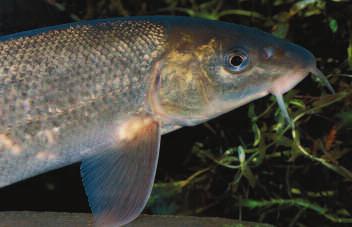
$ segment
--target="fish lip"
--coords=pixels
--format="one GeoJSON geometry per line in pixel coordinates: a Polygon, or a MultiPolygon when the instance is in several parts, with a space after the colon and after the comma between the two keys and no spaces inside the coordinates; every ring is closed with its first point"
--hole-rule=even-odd
{"type": "Polygon", "coordinates": [[[318,78],[323,84],[332,94],[336,93],[334,89],[324,74],[315,66],[310,68],[306,70],[297,71],[289,73],[288,72],[285,76],[281,76],[274,81],[269,91],[271,94],[275,95],[279,94],[283,94],[287,92],[293,88],[299,83],[306,77],[310,74],[318,78]]]}
{"type": "Polygon", "coordinates": [[[283,94],[287,92],[293,88],[299,83],[306,77],[309,75],[309,71],[304,69],[301,69],[301,70],[290,72],[283,76],[278,77],[280,78],[275,79],[271,86],[269,90],[270,93],[274,95],[283,94]]]}

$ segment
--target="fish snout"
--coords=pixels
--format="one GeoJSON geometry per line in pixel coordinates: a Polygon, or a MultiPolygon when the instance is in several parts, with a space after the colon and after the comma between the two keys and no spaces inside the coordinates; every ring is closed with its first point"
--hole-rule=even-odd
{"type": "Polygon", "coordinates": [[[280,70],[280,75],[274,79],[271,87],[269,91],[271,93],[274,95],[283,94],[290,90],[294,87],[306,77],[312,70],[316,68],[316,61],[315,57],[311,52],[304,48],[300,46],[290,43],[281,48],[282,52],[280,57],[280,61],[283,61],[281,65],[285,66],[280,70]]]}
{"type": "Polygon", "coordinates": [[[294,87],[300,82],[310,73],[318,77],[327,88],[334,94],[334,89],[326,78],[324,74],[316,67],[316,59],[312,53],[304,48],[295,44],[289,43],[283,48],[285,49],[282,58],[283,63],[284,67],[279,71],[281,75],[280,75],[274,79],[269,90],[269,92],[275,96],[280,109],[282,114],[290,125],[293,122],[289,116],[283,97],[283,94],[290,90],[294,87]]]}
{"type": "Polygon", "coordinates": [[[293,43],[289,43],[287,47],[285,48],[287,49],[286,53],[288,57],[288,60],[293,64],[291,65],[295,65],[299,68],[304,69],[306,69],[308,72],[311,68],[316,66],[316,59],[314,55],[308,50],[301,46],[297,45],[293,43]]]}

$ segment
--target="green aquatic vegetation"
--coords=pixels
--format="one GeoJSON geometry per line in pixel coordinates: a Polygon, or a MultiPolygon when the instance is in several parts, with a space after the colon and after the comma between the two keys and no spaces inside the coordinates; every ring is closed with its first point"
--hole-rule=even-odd
{"type": "Polygon", "coordinates": [[[318,205],[307,200],[301,199],[273,199],[265,201],[263,199],[262,201],[256,200],[246,199],[248,200],[243,200],[241,201],[241,205],[247,207],[251,209],[264,207],[279,206],[296,206],[306,210],[311,210],[321,215],[335,223],[352,223],[352,219],[348,213],[349,212],[345,212],[347,213],[349,217],[340,217],[334,214],[330,214],[327,208],[322,207],[318,205]]]}
{"type": "Polygon", "coordinates": [[[329,26],[332,32],[335,33],[337,32],[338,28],[338,21],[337,23],[336,19],[332,18],[329,18],[329,26]]]}
{"type": "Polygon", "coordinates": [[[190,0],[191,7],[187,8],[183,7],[179,7],[176,1],[167,1],[170,5],[164,10],[170,11],[181,12],[193,17],[198,17],[206,19],[214,20],[218,20],[223,17],[227,16],[234,15],[249,17],[263,20],[266,18],[258,12],[248,10],[240,9],[226,9],[222,10],[223,1],[213,0],[206,2],[198,3],[195,1],[190,0]]]}

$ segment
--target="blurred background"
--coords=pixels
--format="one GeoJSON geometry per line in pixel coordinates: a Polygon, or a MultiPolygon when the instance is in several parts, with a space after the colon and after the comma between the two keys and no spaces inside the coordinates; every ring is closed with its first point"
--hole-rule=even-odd
{"type": "MultiPolygon", "coordinates": [[[[280,114],[274,98],[269,96],[242,107],[200,126],[178,130],[163,137],[156,181],[152,195],[144,212],[150,214],[166,214],[225,217],[250,221],[271,223],[280,226],[351,226],[352,220],[352,58],[352,2],[348,0],[211,0],[204,1],[188,0],[32,0],[0,0],[0,35],[41,27],[88,19],[141,15],[183,15],[232,22],[256,27],[306,47],[317,57],[319,67],[328,77],[337,93],[332,95],[314,78],[308,77],[294,89],[285,95],[290,115],[294,119],[295,129],[288,128],[280,114]]],[[[0,189],[0,211],[19,210],[76,212],[90,212],[79,175],[79,163],[71,166],[0,189]]]]}

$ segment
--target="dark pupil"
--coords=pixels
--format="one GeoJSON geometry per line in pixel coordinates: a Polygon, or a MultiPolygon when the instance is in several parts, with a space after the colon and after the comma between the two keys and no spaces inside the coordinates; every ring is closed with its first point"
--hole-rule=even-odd
{"type": "Polygon", "coordinates": [[[243,60],[242,56],[236,55],[237,56],[232,56],[230,60],[230,64],[234,66],[240,66],[242,64],[243,60]]]}

